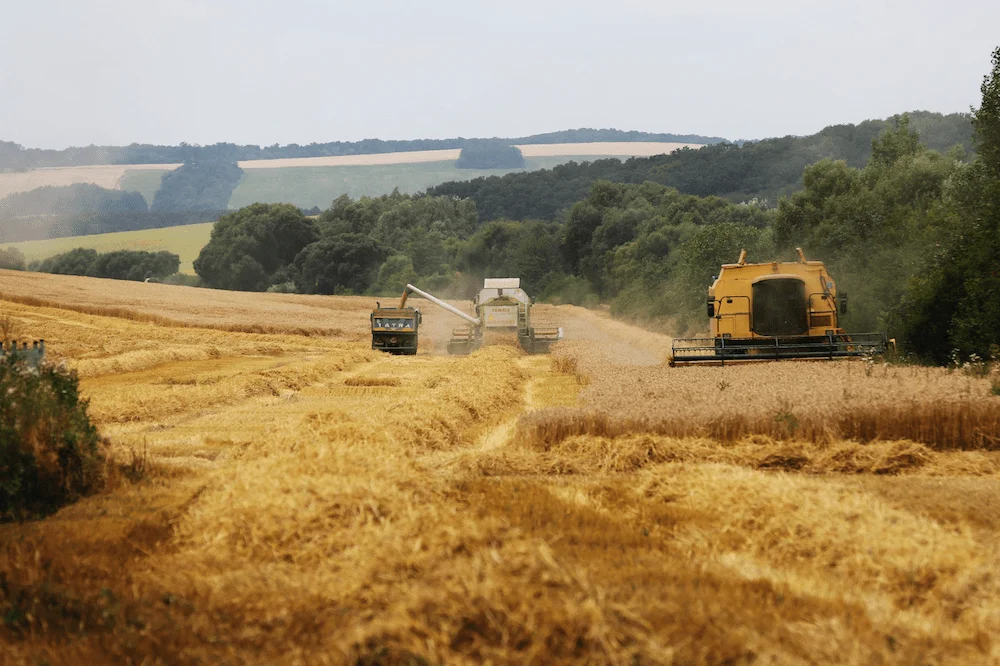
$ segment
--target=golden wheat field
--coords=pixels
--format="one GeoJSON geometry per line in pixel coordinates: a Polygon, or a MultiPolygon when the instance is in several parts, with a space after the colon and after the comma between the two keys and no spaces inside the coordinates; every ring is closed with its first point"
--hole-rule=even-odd
{"type": "Polygon", "coordinates": [[[550,356],[526,356],[513,345],[497,344],[464,358],[439,353],[452,320],[426,303],[419,355],[393,358],[370,351],[366,325],[372,299],[235,293],[0,271],[0,306],[22,336],[45,337],[53,359],[76,368],[111,457],[107,489],[40,521],[0,526],[0,664],[998,664],[1000,658],[1000,398],[991,395],[988,375],[848,361],[684,368],[666,366],[669,339],[580,308],[540,306],[539,318],[563,325],[567,335],[550,356]]]}

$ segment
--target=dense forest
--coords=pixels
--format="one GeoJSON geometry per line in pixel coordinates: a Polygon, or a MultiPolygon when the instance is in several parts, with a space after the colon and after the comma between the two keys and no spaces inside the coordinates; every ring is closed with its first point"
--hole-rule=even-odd
{"type": "MultiPolygon", "coordinates": [[[[464,148],[468,142],[478,140],[458,137],[449,139],[393,140],[368,139],[355,142],[337,142],[262,146],[219,143],[209,146],[190,145],[185,143],[175,146],[132,144],[128,146],[100,146],[74,147],[60,150],[30,149],[9,141],[0,141],[0,169],[18,170],[42,167],[118,164],[172,164],[203,160],[220,160],[228,162],[265,159],[319,157],[464,148]]],[[[533,144],[602,141],[629,142],[643,141],[709,144],[721,142],[721,138],[696,135],[682,135],[606,129],[581,128],[525,137],[496,139],[506,144],[533,144]]]]}
{"type": "MultiPolygon", "coordinates": [[[[458,193],[445,186],[428,195],[392,195],[354,200],[343,196],[313,221],[293,206],[256,204],[221,218],[195,266],[205,285],[233,289],[337,293],[393,294],[412,281],[448,296],[465,297],[474,292],[484,276],[519,276],[526,290],[544,301],[581,303],[608,302],[619,317],[650,321],[673,332],[697,332],[705,329],[704,294],[713,273],[747,249],[752,260],[792,259],[796,247],[825,262],[853,302],[845,323],[849,330],[887,330],[913,357],[944,364],[954,352],[961,356],[997,354],[1000,341],[1000,148],[1000,48],[982,87],[982,106],[971,115],[904,114],[889,121],[830,128],[812,137],[737,145],[725,144],[680,156],[564,166],[545,173],[577,173],[576,179],[523,179],[556,187],[567,181],[584,190],[575,200],[573,190],[525,189],[548,207],[544,216],[529,207],[505,219],[491,219],[495,210],[476,187],[458,193]],[[792,179],[789,163],[799,165],[793,181],[802,185],[774,207],[754,198],[738,203],[710,192],[713,187],[731,195],[740,183],[755,183],[743,194],[753,194],[758,186],[792,179]],[[617,182],[599,177],[602,167],[613,173],[617,182]]],[[[481,180],[491,186],[514,178],[481,180]]]]}
{"type": "MultiPolygon", "coordinates": [[[[862,167],[871,155],[871,142],[878,134],[898,121],[899,116],[885,120],[871,120],[859,124],[830,126],[811,136],[770,139],[742,144],[718,143],[698,150],[682,149],[671,154],[625,160],[607,159],[579,164],[572,162],[550,169],[446,183],[429,189],[428,194],[472,198],[483,219],[553,219],[585,196],[591,184],[598,180],[628,183],[653,182],[673,187],[683,193],[702,196],[717,195],[737,202],[755,198],[772,202],[801,188],[804,167],[824,159],[844,160],[851,167],[862,167]]],[[[915,112],[909,115],[911,127],[920,134],[924,146],[939,151],[956,150],[965,155],[972,151],[972,124],[970,115],[915,112]]]]}

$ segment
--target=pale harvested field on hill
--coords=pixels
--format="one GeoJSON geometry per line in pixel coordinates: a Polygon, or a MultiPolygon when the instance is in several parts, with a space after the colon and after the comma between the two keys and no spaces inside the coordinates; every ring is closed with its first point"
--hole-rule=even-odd
{"type": "Polygon", "coordinates": [[[171,170],[181,166],[177,164],[149,164],[147,165],[110,165],[42,168],[21,172],[0,172],[0,199],[14,193],[28,191],[45,186],[66,186],[81,183],[91,183],[110,189],[118,189],[121,179],[127,170],[171,170]]]}
{"type": "MultiPolygon", "coordinates": [[[[0,199],[13,193],[27,191],[44,186],[64,186],[79,183],[93,183],[109,189],[120,189],[122,179],[126,171],[151,170],[169,171],[178,168],[180,164],[147,164],[143,165],[108,165],[40,168],[22,172],[0,172],[0,199]]],[[[244,169],[266,169],[319,166],[354,166],[406,164],[457,160],[460,150],[417,151],[362,155],[239,161],[239,166],[244,169]]],[[[591,143],[537,144],[520,146],[525,157],[578,156],[644,156],[667,153],[682,147],[701,148],[699,144],[643,142],[595,142],[591,143]]]]}
{"type": "Polygon", "coordinates": [[[46,338],[51,350],[80,372],[93,415],[119,461],[146,450],[146,469],[137,482],[115,477],[109,490],[34,523],[0,525],[0,653],[14,664],[208,664],[581,663],[728,664],[1000,664],[1000,432],[978,410],[1000,407],[985,378],[937,369],[866,366],[863,362],[785,363],[719,368],[668,368],[669,339],[579,308],[539,306],[539,317],[563,324],[568,339],[550,356],[526,356],[513,346],[491,346],[467,358],[434,354],[453,320],[425,303],[427,348],[415,357],[387,357],[370,351],[366,331],[370,299],[239,294],[46,276],[35,282],[0,272],[1,306],[23,332],[46,338]],[[841,439],[839,413],[887,415],[894,404],[943,408],[942,416],[973,419],[966,450],[955,450],[920,423],[877,417],[863,439],[841,439]],[[268,333],[245,332],[251,317],[268,324],[268,333]],[[713,430],[719,414],[733,418],[729,429],[713,430]]]}
{"type": "MultiPolygon", "coordinates": [[[[456,149],[375,154],[265,160],[239,161],[239,166],[244,169],[261,169],[314,166],[351,166],[401,164],[457,160],[461,151],[456,149]]],[[[684,147],[700,148],[702,144],[693,144],[658,142],[592,142],[588,143],[530,144],[517,146],[525,157],[578,156],[645,156],[669,153],[684,147]]]]}

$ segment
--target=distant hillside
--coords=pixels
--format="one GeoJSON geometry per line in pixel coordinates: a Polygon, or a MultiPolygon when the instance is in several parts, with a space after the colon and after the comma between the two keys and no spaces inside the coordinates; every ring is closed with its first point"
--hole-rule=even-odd
{"type": "Polygon", "coordinates": [[[45,186],[26,192],[14,193],[0,200],[0,219],[7,219],[17,217],[55,215],[89,212],[118,213],[146,212],[149,207],[142,195],[136,192],[126,192],[104,188],[93,184],[81,183],[63,187],[45,186]]]}
{"type": "MultiPolygon", "coordinates": [[[[449,139],[392,140],[369,139],[355,142],[339,142],[262,146],[219,143],[209,146],[190,145],[183,143],[177,146],[134,144],[127,146],[101,146],[73,147],[62,150],[50,150],[27,148],[12,142],[0,141],[0,169],[26,169],[44,167],[123,164],[161,164],[182,163],[210,159],[230,162],[269,159],[323,157],[450,149],[460,149],[475,139],[458,137],[449,139]]],[[[668,142],[710,144],[722,142],[722,138],[691,135],[662,134],[612,129],[581,128],[526,137],[498,139],[509,144],[579,143],[594,142],[668,142]]]]}
{"type": "MultiPolygon", "coordinates": [[[[884,120],[869,120],[862,123],[830,126],[811,136],[775,138],[741,144],[717,143],[698,150],[684,149],[665,155],[632,158],[625,161],[606,159],[593,162],[571,163],[544,170],[445,183],[429,189],[428,194],[472,198],[482,219],[550,219],[576,202],[586,198],[591,184],[597,180],[628,183],[653,182],[674,187],[684,194],[721,196],[736,201],[759,197],[771,202],[800,188],[804,168],[823,159],[845,160],[851,166],[862,167],[870,156],[872,140],[899,116],[884,120]]],[[[971,154],[972,123],[970,115],[959,113],[945,115],[922,111],[909,113],[912,128],[918,131],[922,142],[933,150],[944,151],[958,145],[971,154]]]]}

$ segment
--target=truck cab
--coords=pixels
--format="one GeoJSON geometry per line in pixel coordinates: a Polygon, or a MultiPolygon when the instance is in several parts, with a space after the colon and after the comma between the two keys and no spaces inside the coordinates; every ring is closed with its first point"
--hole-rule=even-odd
{"type": "Polygon", "coordinates": [[[372,337],[372,349],[382,351],[396,355],[416,355],[418,347],[418,329],[423,317],[418,309],[410,308],[384,308],[378,303],[376,309],[372,311],[370,317],[372,337]]]}

